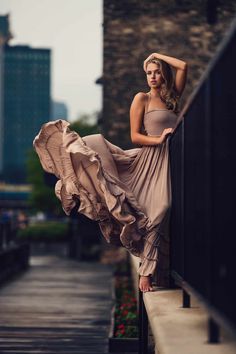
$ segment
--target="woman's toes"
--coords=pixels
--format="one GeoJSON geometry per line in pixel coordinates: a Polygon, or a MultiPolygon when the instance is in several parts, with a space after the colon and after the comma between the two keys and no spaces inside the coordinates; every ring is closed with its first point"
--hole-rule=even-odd
{"type": "Polygon", "coordinates": [[[151,291],[153,290],[152,285],[151,279],[150,277],[142,276],[140,278],[139,285],[139,289],[143,292],[151,291]]]}

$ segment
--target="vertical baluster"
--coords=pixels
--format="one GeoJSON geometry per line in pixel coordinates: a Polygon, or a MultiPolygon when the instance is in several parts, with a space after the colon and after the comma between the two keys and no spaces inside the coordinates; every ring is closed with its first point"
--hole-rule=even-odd
{"type": "Polygon", "coordinates": [[[183,289],[182,296],[183,294],[183,308],[189,308],[191,307],[190,300],[191,299],[189,294],[183,289]]]}
{"type": "Polygon", "coordinates": [[[139,354],[148,354],[148,318],[145,306],[143,299],[143,293],[139,288],[139,354]]]}
{"type": "Polygon", "coordinates": [[[209,317],[208,320],[208,339],[209,343],[216,343],[220,342],[219,337],[219,333],[220,333],[218,324],[216,323],[212,317],[209,317]]]}

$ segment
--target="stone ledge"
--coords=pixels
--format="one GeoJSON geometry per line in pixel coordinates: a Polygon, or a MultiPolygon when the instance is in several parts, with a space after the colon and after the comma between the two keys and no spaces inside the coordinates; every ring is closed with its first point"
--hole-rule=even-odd
{"type": "MultiPolygon", "coordinates": [[[[199,301],[191,295],[191,308],[182,308],[182,289],[169,289],[154,287],[154,292],[143,293],[143,297],[148,316],[149,322],[155,342],[155,354],[212,354],[232,354],[236,353],[236,338],[233,338],[220,327],[220,343],[216,344],[207,343],[207,329],[208,315],[199,301]]],[[[136,289],[138,292],[138,277],[137,270],[139,263],[139,257],[130,256],[134,284],[136,282],[136,289]]]]}

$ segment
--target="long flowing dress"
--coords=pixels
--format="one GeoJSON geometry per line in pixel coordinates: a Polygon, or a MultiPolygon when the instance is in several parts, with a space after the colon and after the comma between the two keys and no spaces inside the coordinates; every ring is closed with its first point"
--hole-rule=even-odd
{"type": "MultiPolygon", "coordinates": [[[[40,159],[43,169],[48,172],[55,174],[58,180],[55,186],[55,194],[60,200],[64,211],[68,216],[71,211],[79,202],[78,213],[82,213],[92,220],[98,221],[102,233],[108,243],[123,246],[132,254],[140,258],[139,275],[153,275],[160,261],[161,242],[168,242],[169,222],[169,216],[171,205],[171,188],[169,154],[169,135],[161,145],[146,145],[136,148],[124,150],[108,141],[102,134],[94,134],[82,137],[77,132],[69,130],[69,122],[59,119],[44,124],[33,141],[33,145],[40,159]]],[[[143,126],[147,135],[160,136],[165,128],[174,128],[177,120],[177,114],[170,110],[157,108],[150,111],[147,110],[150,97],[145,108],[143,126]]]]}

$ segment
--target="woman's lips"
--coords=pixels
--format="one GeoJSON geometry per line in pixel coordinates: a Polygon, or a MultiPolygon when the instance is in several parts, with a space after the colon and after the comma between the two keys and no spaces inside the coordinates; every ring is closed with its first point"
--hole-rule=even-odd
{"type": "Polygon", "coordinates": [[[151,83],[156,83],[156,81],[151,81],[151,83]]]}

